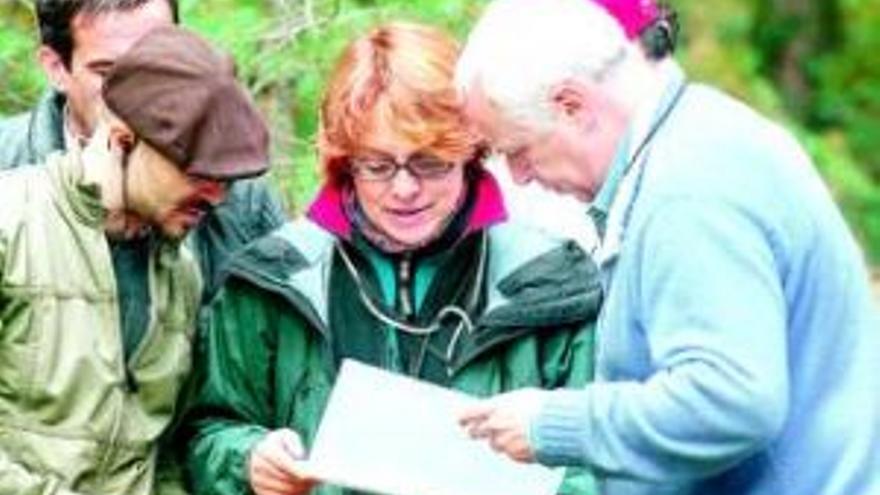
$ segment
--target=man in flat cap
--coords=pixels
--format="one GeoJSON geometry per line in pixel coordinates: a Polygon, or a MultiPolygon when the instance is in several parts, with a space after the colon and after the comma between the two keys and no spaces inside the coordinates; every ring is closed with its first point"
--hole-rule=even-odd
{"type": "MultiPolygon", "coordinates": [[[[115,61],[146,33],[157,27],[170,26],[179,22],[179,0],[34,0],[34,9],[40,38],[35,54],[51,86],[28,112],[0,119],[0,169],[44,163],[50,153],[78,146],[87,141],[96,128],[102,83],[115,61]]],[[[222,268],[230,254],[241,246],[279,227],[287,219],[281,202],[266,176],[236,181],[229,189],[226,197],[187,237],[199,263],[203,280],[203,303],[211,297],[222,268]]],[[[114,256],[122,260],[130,254],[123,243],[113,246],[114,256]]],[[[127,284],[127,275],[120,273],[119,282],[127,284]]]]}
{"type": "Polygon", "coordinates": [[[154,492],[157,440],[168,427],[175,412],[177,397],[189,372],[191,344],[202,283],[197,263],[181,239],[224,197],[232,181],[262,174],[267,168],[268,135],[264,122],[234,77],[233,63],[198,37],[174,26],[152,30],[118,60],[108,74],[101,95],[107,107],[98,112],[96,128],[87,145],[49,156],[44,166],[23,168],[0,173],[0,358],[0,494],[149,494],[154,492]],[[125,258],[127,266],[120,267],[110,247],[124,242],[135,255],[125,258]],[[124,286],[116,281],[122,268],[132,278],[124,286]]]}

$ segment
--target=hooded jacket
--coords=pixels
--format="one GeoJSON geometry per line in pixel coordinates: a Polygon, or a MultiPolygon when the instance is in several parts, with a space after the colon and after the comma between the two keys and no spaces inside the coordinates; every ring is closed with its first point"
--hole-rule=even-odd
{"type": "MultiPolygon", "coordinates": [[[[237,254],[207,317],[205,338],[196,359],[197,397],[186,423],[189,437],[187,467],[195,493],[250,494],[246,463],[252,447],[273,429],[288,427],[298,432],[308,448],[313,440],[342,358],[351,357],[481,397],[522,387],[580,387],[592,378],[593,324],[598,312],[600,292],[596,269],[587,256],[574,242],[562,242],[517,224],[502,222],[504,215],[495,181],[487,173],[478,184],[478,196],[462,239],[440,252],[410,259],[412,278],[382,276],[382,270],[400,271],[404,258],[386,254],[358,239],[338,207],[339,195],[326,188],[310,211],[310,218],[292,222],[237,254]],[[441,328],[429,337],[416,338],[378,320],[365,307],[362,297],[369,297],[380,311],[401,319],[392,304],[406,280],[412,281],[409,290],[420,294],[412,324],[428,325],[447,303],[470,300],[468,294],[478,294],[476,305],[463,304],[471,326],[465,331],[457,318],[442,318],[441,328]],[[430,279],[419,288],[423,273],[430,279]]],[[[593,493],[591,476],[575,469],[567,477],[563,493],[593,493]]],[[[322,485],[316,489],[321,495],[347,493],[337,487],[322,485]]]]}

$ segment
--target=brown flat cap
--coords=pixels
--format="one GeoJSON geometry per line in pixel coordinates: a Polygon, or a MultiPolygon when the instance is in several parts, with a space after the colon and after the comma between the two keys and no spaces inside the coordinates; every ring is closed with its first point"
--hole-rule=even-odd
{"type": "Polygon", "coordinates": [[[234,62],[197,35],[175,26],[150,31],[127,52],[116,61],[103,85],[103,98],[110,110],[132,128],[136,135],[147,142],[188,174],[212,179],[229,180],[258,175],[268,170],[268,132],[264,121],[243,88],[236,82],[234,62]]]}

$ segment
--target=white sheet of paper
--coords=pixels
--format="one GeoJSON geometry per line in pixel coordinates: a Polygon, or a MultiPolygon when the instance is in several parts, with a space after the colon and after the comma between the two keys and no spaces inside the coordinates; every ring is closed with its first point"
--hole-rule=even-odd
{"type": "Polygon", "coordinates": [[[563,469],[550,469],[539,465],[518,463],[492,451],[486,442],[471,440],[457,422],[458,413],[473,398],[458,392],[375,368],[352,360],[344,360],[307,461],[303,467],[310,475],[329,483],[371,492],[393,495],[554,495],[562,481],[563,469]]]}

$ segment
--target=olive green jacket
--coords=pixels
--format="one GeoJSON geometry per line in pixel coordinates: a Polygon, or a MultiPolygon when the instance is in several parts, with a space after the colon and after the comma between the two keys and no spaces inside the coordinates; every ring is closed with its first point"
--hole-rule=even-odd
{"type": "Polygon", "coordinates": [[[145,337],[126,363],[123,357],[115,278],[97,188],[81,184],[82,168],[77,152],[51,155],[46,165],[0,173],[0,278],[0,495],[98,494],[105,495],[146,495],[154,493],[157,439],[167,429],[175,413],[177,397],[190,370],[192,338],[201,289],[198,267],[191,253],[182,244],[156,243],[150,262],[151,319],[145,337]]]}
{"type": "MultiPolygon", "coordinates": [[[[207,331],[196,355],[197,396],[184,427],[189,436],[187,467],[195,494],[246,495],[250,493],[246,470],[249,451],[270,430],[289,426],[301,435],[307,447],[311,445],[336,375],[339,357],[333,346],[342,328],[334,326],[332,314],[343,305],[359,304],[358,293],[341,293],[337,270],[343,270],[336,247],[337,239],[306,219],[290,223],[241,252],[232,261],[229,274],[207,316],[207,331]]],[[[596,271],[586,254],[573,244],[559,242],[509,222],[489,228],[484,282],[481,288],[485,302],[473,317],[474,328],[453,342],[448,364],[448,386],[470,394],[484,396],[523,387],[579,387],[591,380],[593,363],[593,327],[601,296],[596,271]]],[[[591,477],[582,471],[570,473],[562,493],[585,495],[595,493],[591,477]]],[[[449,279],[449,270],[440,269],[430,293],[444,299],[462,281],[449,279]]],[[[346,321],[344,330],[355,333],[377,330],[362,321],[346,321]]],[[[454,249],[446,262],[481,265],[454,249]]],[[[372,280],[364,257],[352,257],[367,284],[372,280]]],[[[324,495],[344,493],[336,487],[322,485],[315,492],[324,495]]]]}

